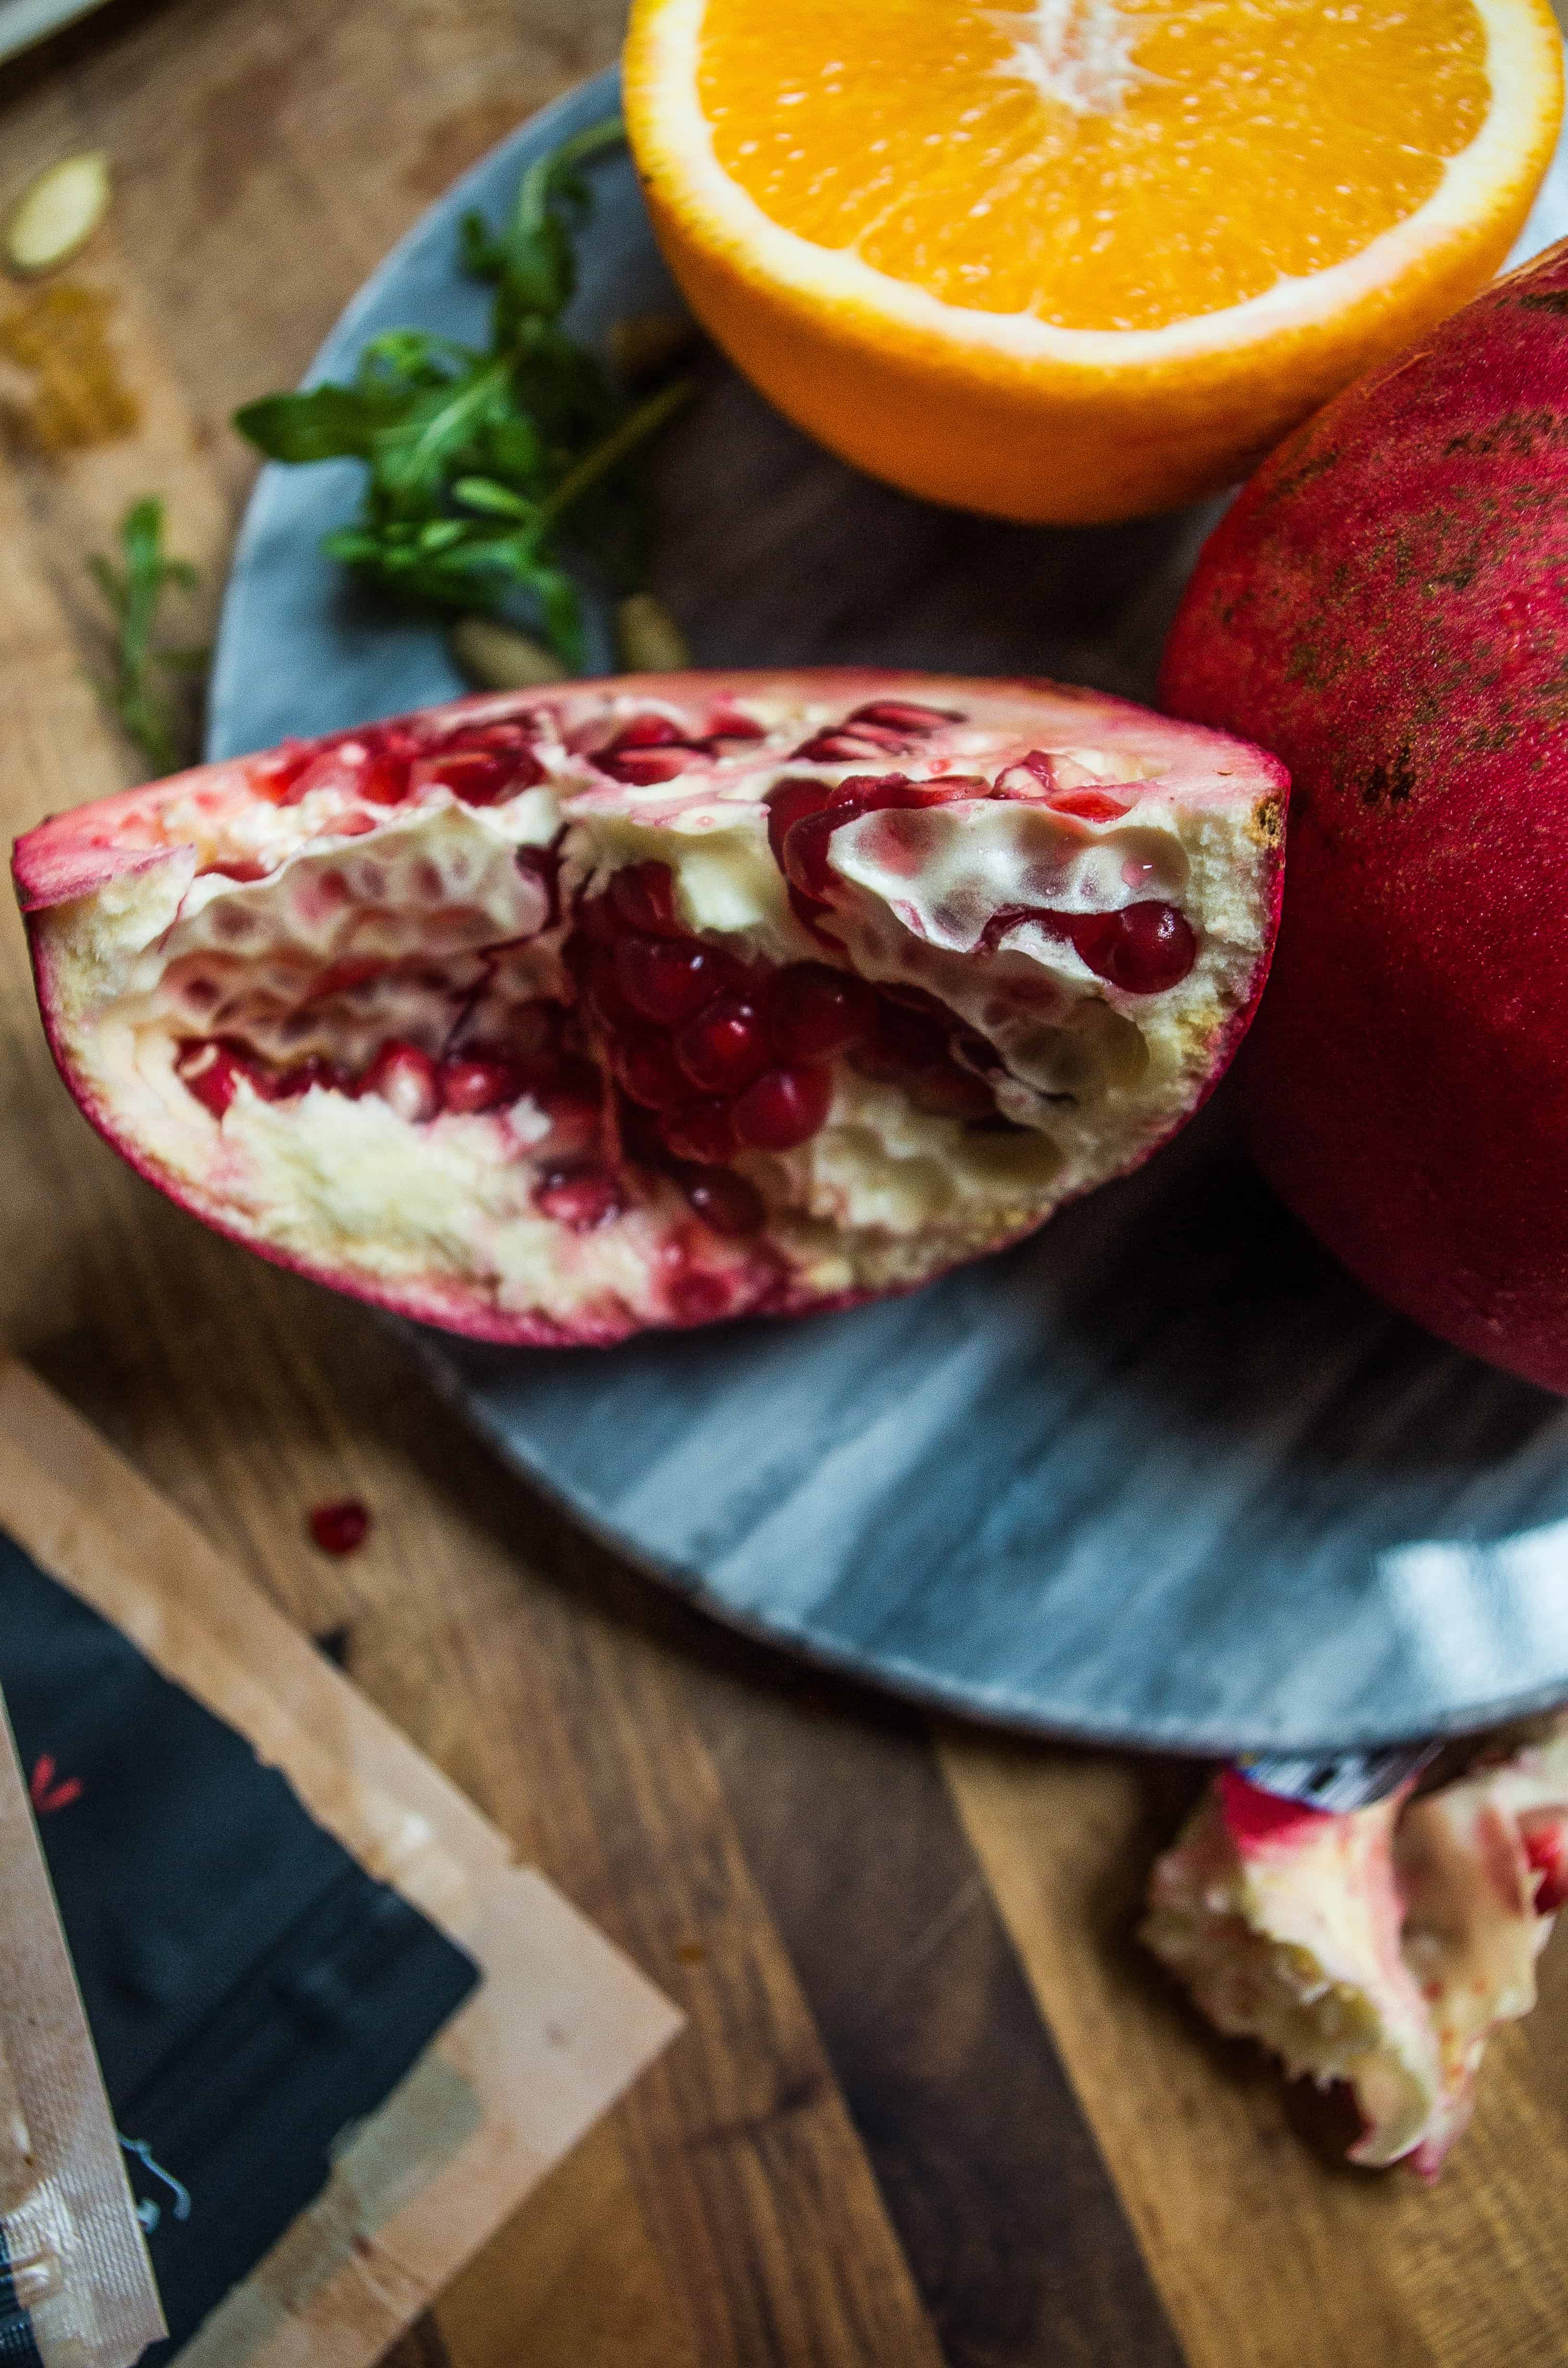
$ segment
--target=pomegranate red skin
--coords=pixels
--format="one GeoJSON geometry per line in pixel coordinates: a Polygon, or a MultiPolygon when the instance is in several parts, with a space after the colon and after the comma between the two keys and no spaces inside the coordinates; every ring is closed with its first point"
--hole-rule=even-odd
{"type": "Polygon", "coordinates": [[[1395,365],[1345,392],[1272,456],[1210,538],[1170,633],[1160,688],[1173,714],[1247,735],[1283,759],[1295,787],[1282,922],[1271,978],[1237,1072],[1255,1155],[1285,1199],[1364,1283],[1446,1339],[1554,1391],[1568,1390],[1568,242],[1483,295],[1395,365]]]}

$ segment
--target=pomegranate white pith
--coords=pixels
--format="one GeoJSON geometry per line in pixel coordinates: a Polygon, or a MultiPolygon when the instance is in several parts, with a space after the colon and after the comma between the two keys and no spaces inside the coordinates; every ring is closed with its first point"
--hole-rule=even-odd
{"type": "Polygon", "coordinates": [[[1526,2014],[1535,2002],[1535,1963],[1568,1896],[1568,1713],[1558,1713],[1525,1738],[1493,1746],[1464,1776],[1412,1799],[1408,1784],[1390,1799],[1346,1815],[1319,1811],[1268,1795],[1233,1769],[1222,1771],[1153,1875],[1143,1940],[1187,1984],[1202,2009],[1223,2032],[1255,2038],[1281,2056],[1290,2076],[1350,2086],[1365,2125],[1350,2158],[1373,2167],[1405,2158],[1430,2176],[1469,2122],[1485,2043],[1499,2023],[1526,2014]]]}
{"type": "Polygon", "coordinates": [[[51,820],[18,844],[15,869],[55,1056],[89,1117],[144,1173],[212,1224],[336,1286],[482,1338],[594,1341],[747,1311],[786,1313],[909,1285],[1030,1230],[1063,1201],[1135,1164],[1193,1110],[1226,1064],[1261,987],[1276,923],[1284,775],[1256,749],[1117,702],[1042,685],[840,672],[640,677],[476,700],[190,773],[51,820]]]}

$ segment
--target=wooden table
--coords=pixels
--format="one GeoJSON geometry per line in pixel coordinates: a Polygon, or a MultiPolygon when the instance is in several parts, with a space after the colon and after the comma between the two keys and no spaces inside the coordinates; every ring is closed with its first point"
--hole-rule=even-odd
{"type": "MultiPolygon", "coordinates": [[[[0,1300],[6,1337],[210,1531],[687,2010],[687,2033],[399,2348],[400,2368],[768,2368],[768,2363],[1137,2368],[1562,2368],[1568,2348],[1568,1948],[1547,1959],[1544,2004],[1494,2047],[1476,2125],[1437,2188],[1336,2168],[1260,2058],[1212,2040],[1130,1939],[1142,1873],[1195,1788],[1193,1770],[1008,1743],[929,1721],[722,1634],[621,1567],[487,1460],[366,1315],[214,1240],[144,1187],[90,1135],[52,1075],[8,912],[0,991],[0,1300]],[[330,1563],[304,1541],[305,1508],[350,1492],[375,1508],[369,1547],[330,1563]]],[[[10,830],[137,777],[87,678],[104,662],[103,620],[82,564],[134,495],[165,493],[174,541],[217,586],[253,464],[225,423],[236,402],[294,378],[344,301],[425,202],[517,120],[614,55],[616,0],[121,0],[0,74],[0,203],[47,161],[91,145],[109,151],[118,181],[112,221],[72,276],[115,296],[114,339],[142,413],[134,435],[57,465],[17,452],[0,470],[0,817],[10,830]]]]}

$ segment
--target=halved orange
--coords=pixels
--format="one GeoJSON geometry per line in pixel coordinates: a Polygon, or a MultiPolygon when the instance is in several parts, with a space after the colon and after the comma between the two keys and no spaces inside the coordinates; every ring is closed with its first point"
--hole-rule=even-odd
{"type": "Polygon", "coordinates": [[[790,416],[858,466],[926,496],[1030,521],[1101,521],[1167,508],[1233,480],[1350,377],[1411,341],[1483,285],[1507,253],[1550,158],[1562,110],[1562,45],[1545,0],[634,0],[624,71],[627,123],[660,244],[698,315],[744,372],[790,416]]]}

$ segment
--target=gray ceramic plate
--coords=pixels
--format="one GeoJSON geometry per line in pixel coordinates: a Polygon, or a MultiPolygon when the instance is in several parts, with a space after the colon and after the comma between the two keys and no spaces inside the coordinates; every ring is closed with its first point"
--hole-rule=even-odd
{"type": "MultiPolygon", "coordinates": [[[[1278,1209],[1232,1146],[1223,1100],[1139,1176],[1070,1211],[1032,1242],[900,1302],[786,1326],[745,1324],[601,1351],[511,1353],[422,1335],[440,1380],[501,1452],[633,1558],[723,1617],[910,1693],[1031,1728],[1177,1748],[1339,1748],[1469,1725],[1568,1693],[1568,1408],[1433,1344],[1358,1292],[1278,1209]]],[[[1013,529],[910,503],[826,460],[715,364],[702,401],[663,451],[663,589],[708,664],[871,660],[989,672],[1046,671],[1147,696],[1160,632],[1206,521],[1198,516],[1099,533],[1013,529]]],[[[354,507],[358,471],[335,464],[263,475],[244,526],[224,614],[212,695],[210,752],[227,754],[454,695],[460,688],[434,630],[373,613],[317,554],[318,535],[354,507]]],[[[312,376],[347,374],[368,334],[403,323],[478,335],[484,302],[452,268],[457,214],[472,203],[499,213],[530,155],[615,103],[608,76],[522,129],[436,206],[359,293],[319,356],[312,376]]],[[[576,321],[585,335],[667,293],[629,165],[602,165],[576,321]]]]}

